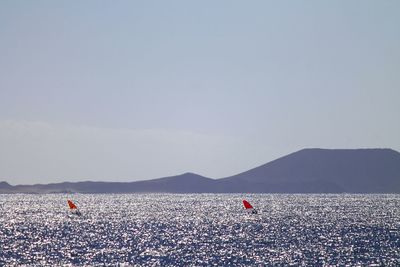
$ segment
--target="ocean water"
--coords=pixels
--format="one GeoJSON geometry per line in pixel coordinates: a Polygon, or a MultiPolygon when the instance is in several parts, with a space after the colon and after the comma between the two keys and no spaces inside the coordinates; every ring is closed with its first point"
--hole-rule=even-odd
{"type": "Polygon", "coordinates": [[[73,194],[21,195],[0,195],[0,266],[27,265],[53,266],[58,265],[89,265],[200,266],[258,266],[263,265],[286,266],[364,265],[375,266],[400,266],[400,195],[333,195],[229,194],[73,194]],[[79,217],[68,213],[67,198],[73,199],[83,214],[79,217]],[[256,215],[245,212],[241,204],[244,198],[250,201],[260,212],[256,215]]]}

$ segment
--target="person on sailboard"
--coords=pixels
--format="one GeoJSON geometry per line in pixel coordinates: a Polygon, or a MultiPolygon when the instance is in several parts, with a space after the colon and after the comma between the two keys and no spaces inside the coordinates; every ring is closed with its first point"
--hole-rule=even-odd
{"type": "Polygon", "coordinates": [[[251,211],[252,214],[258,214],[258,211],[255,209],[253,207],[247,200],[243,200],[243,204],[245,209],[251,211]]]}
{"type": "Polygon", "coordinates": [[[71,213],[78,216],[81,216],[82,214],[77,207],[71,200],[67,200],[71,213]]]}

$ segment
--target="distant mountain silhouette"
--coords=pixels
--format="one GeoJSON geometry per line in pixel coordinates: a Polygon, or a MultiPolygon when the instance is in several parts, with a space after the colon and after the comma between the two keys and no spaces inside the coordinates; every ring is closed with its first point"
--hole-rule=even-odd
{"type": "Polygon", "coordinates": [[[181,175],[149,180],[133,182],[80,182],[72,183],[68,182],[49,184],[23,185],[12,186],[5,182],[0,182],[0,193],[66,193],[70,192],[87,193],[131,193],[148,192],[189,193],[232,193],[236,192],[249,193],[340,193],[344,192],[351,193],[400,193],[400,153],[390,149],[305,149],[280,158],[266,164],[236,175],[220,179],[213,179],[190,173],[186,173],[181,175]]]}
{"type": "Polygon", "coordinates": [[[400,192],[400,153],[390,149],[334,149],[330,150],[326,149],[304,149],[245,172],[220,180],[223,181],[236,183],[239,189],[241,184],[246,184],[252,192],[265,192],[310,193],[314,192],[323,193],[345,192],[358,193],[381,193],[400,192]]]}
{"type": "Polygon", "coordinates": [[[62,193],[66,192],[93,193],[122,193],[145,192],[161,192],[182,193],[191,192],[196,193],[207,192],[210,183],[215,182],[215,180],[191,173],[186,173],[181,175],[143,181],[131,182],[93,182],[89,181],[81,182],[68,182],[48,184],[22,185],[12,186],[5,182],[0,182],[0,193],[62,193]]]}
{"type": "Polygon", "coordinates": [[[13,188],[11,185],[4,181],[2,182],[0,182],[0,193],[1,191],[2,190],[8,190],[13,188]]]}

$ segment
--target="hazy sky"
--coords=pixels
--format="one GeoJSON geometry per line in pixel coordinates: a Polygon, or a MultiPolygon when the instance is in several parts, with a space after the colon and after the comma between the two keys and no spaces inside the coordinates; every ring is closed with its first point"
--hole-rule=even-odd
{"type": "Polygon", "coordinates": [[[400,1],[117,1],[29,1],[1,0],[0,5],[0,180],[7,180],[10,184],[87,180],[129,181],[174,175],[189,171],[215,178],[227,176],[246,170],[305,147],[344,148],[389,147],[400,151],[400,1]]]}

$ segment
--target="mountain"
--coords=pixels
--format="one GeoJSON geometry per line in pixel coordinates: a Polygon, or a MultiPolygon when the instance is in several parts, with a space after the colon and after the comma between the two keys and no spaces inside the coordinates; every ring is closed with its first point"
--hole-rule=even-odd
{"type": "Polygon", "coordinates": [[[221,181],[234,183],[239,186],[245,184],[250,187],[252,192],[313,193],[313,192],[324,193],[337,193],[341,192],[362,193],[400,193],[400,153],[390,149],[303,149],[253,169],[227,178],[221,179],[221,181]]]}
{"type": "Polygon", "coordinates": [[[48,184],[23,185],[11,186],[5,182],[0,182],[0,193],[71,193],[75,192],[84,193],[127,193],[150,192],[156,192],[185,193],[189,192],[198,193],[208,192],[210,186],[215,180],[191,173],[185,173],[185,174],[157,179],[133,182],[93,182],[89,181],[81,182],[68,182],[48,184]],[[3,183],[8,186],[1,187],[3,183]]]}
{"type": "Polygon", "coordinates": [[[0,183],[0,193],[2,189],[3,190],[9,190],[13,188],[13,186],[12,186],[8,183],[4,181],[3,181],[1,182],[0,183]]]}
{"type": "Polygon", "coordinates": [[[189,193],[311,193],[400,193],[400,153],[390,149],[303,149],[237,175],[219,179],[213,179],[191,173],[150,180],[131,182],[70,182],[47,184],[23,185],[12,186],[5,182],[0,182],[0,193],[67,193],[71,192],[88,193],[131,193],[148,192],[189,193]]]}

